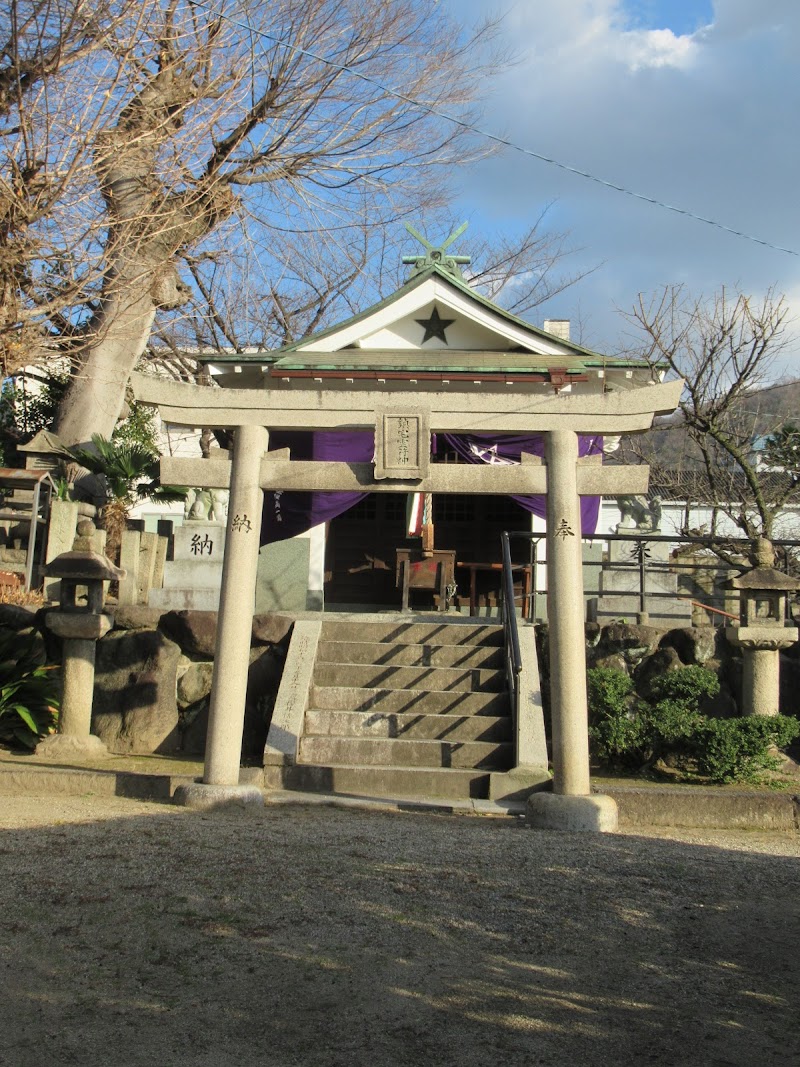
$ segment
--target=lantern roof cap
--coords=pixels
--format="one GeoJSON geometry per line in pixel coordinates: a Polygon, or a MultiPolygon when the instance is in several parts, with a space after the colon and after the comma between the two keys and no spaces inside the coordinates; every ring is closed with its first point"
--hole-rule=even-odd
{"type": "Polygon", "coordinates": [[[108,558],[93,551],[71,551],[60,554],[45,566],[45,572],[48,577],[59,578],[75,581],[110,581],[123,579],[126,574],[125,570],[114,565],[108,558]]]}
{"type": "Polygon", "coordinates": [[[800,580],[791,577],[773,567],[765,566],[759,566],[742,573],[722,583],[725,588],[744,590],[758,590],[774,592],[788,592],[800,589],[800,580]]]}

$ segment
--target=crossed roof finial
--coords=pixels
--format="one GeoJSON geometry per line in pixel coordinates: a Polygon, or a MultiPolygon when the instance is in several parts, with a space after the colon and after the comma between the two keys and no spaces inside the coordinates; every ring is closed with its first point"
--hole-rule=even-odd
{"type": "Polygon", "coordinates": [[[426,250],[424,255],[402,256],[402,263],[413,266],[412,276],[435,265],[442,267],[459,278],[463,277],[459,266],[471,263],[471,257],[467,255],[446,255],[447,250],[450,246],[468,227],[468,222],[464,221],[440,246],[434,246],[410,224],[406,221],[405,226],[408,232],[423,245],[426,250]]]}

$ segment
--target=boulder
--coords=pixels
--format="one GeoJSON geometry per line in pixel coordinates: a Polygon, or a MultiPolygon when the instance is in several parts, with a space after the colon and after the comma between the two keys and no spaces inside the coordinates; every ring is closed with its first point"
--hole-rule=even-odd
{"type": "Polygon", "coordinates": [[[37,624],[37,611],[33,611],[21,606],[0,603],[0,628],[18,631],[31,629],[37,624]]]}
{"type": "Polygon", "coordinates": [[[207,731],[210,700],[206,697],[197,703],[181,710],[180,719],[180,729],[181,733],[180,750],[184,755],[204,756],[207,731]]]}
{"type": "MultiPolygon", "coordinates": [[[[274,704],[282,674],[283,656],[278,648],[256,649],[248,671],[247,689],[242,746],[242,760],[248,760],[262,757],[274,704]]],[[[205,747],[210,701],[207,695],[181,709],[181,751],[187,754],[203,754],[205,747]]],[[[178,689],[180,701],[183,678],[178,689]]],[[[191,667],[203,667],[207,665],[198,663],[191,667]]]]}
{"type": "Polygon", "coordinates": [[[268,645],[285,644],[288,648],[288,637],[294,622],[290,617],[277,613],[254,615],[252,627],[252,645],[268,645]]]}
{"type": "Polygon", "coordinates": [[[248,672],[248,676],[243,743],[243,755],[252,756],[263,754],[266,738],[279,685],[281,680],[284,657],[279,649],[268,648],[252,661],[248,672]]]}
{"type": "Polygon", "coordinates": [[[195,656],[203,659],[214,658],[217,627],[217,612],[181,610],[168,612],[162,615],[159,624],[160,630],[180,646],[181,650],[188,656],[195,656]]]}
{"type": "Polygon", "coordinates": [[[670,647],[676,650],[683,664],[688,665],[704,665],[715,656],[718,631],[714,626],[706,626],[679,628],[668,631],[661,640],[660,647],[670,647]]]}
{"type": "Polygon", "coordinates": [[[655,627],[615,623],[603,627],[598,645],[597,655],[622,654],[628,664],[633,666],[639,663],[657,649],[663,632],[655,627]]]}
{"type": "Polygon", "coordinates": [[[676,650],[670,647],[665,647],[658,650],[652,655],[642,660],[638,667],[634,670],[633,675],[634,684],[638,692],[646,697],[650,680],[669,671],[677,670],[684,666],[676,650]]]}
{"type": "Polygon", "coordinates": [[[185,709],[206,698],[211,692],[214,662],[204,661],[190,662],[179,676],[177,684],[177,701],[180,708],[185,709]]]}
{"type": "Polygon", "coordinates": [[[600,668],[615,669],[628,673],[626,661],[621,654],[617,653],[611,655],[595,657],[589,666],[600,668]]]}
{"type": "Polygon", "coordinates": [[[173,753],[180,748],[176,694],[177,671],[181,655],[179,646],[157,631],[113,631],[97,644],[92,732],[103,740],[111,752],[121,754],[173,753]]]}
{"type": "Polygon", "coordinates": [[[160,618],[163,614],[162,610],[142,604],[130,605],[119,604],[110,609],[114,619],[114,628],[120,630],[135,630],[150,629],[154,630],[158,628],[160,618]]]}

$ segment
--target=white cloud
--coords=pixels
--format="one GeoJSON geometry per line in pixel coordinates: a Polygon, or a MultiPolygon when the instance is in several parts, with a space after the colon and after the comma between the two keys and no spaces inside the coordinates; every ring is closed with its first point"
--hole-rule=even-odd
{"type": "Polygon", "coordinates": [[[698,45],[694,35],[676,35],[669,29],[624,31],[618,38],[618,50],[621,58],[633,72],[646,68],[670,67],[683,68],[688,67],[697,57],[698,45]]]}
{"type": "MultiPolygon", "coordinates": [[[[646,29],[630,16],[621,0],[525,0],[509,11],[505,33],[520,61],[503,72],[482,124],[535,152],[776,245],[800,251],[800,217],[796,210],[796,176],[800,168],[800,142],[794,135],[800,99],[795,57],[800,46],[800,4],[795,0],[715,0],[713,22],[685,35],[650,20],[646,29]]],[[[800,259],[619,193],[521,154],[507,151],[464,176],[463,208],[482,217],[485,229],[528,223],[548,200],[558,200],[550,219],[552,227],[571,231],[575,245],[583,249],[571,266],[602,266],[542,312],[540,316],[587,319],[587,344],[612,343],[620,328],[612,306],[630,307],[637,293],[679,281],[708,294],[721,284],[740,285],[745,291],[762,292],[772,284],[791,295],[792,306],[800,310],[800,259]]],[[[495,5],[478,0],[449,0],[457,13],[490,12],[495,5]]]]}

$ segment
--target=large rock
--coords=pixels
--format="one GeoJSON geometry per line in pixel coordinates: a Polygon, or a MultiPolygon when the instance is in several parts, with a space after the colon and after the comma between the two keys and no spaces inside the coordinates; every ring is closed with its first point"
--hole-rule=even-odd
{"type": "Polygon", "coordinates": [[[114,620],[114,628],[120,630],[126,630],[157,629],[163,612],[158,609],[141,604],[130,605],[118,604],[111,610],[114,620]]]}
{"type": "Polygon", "coordinates": [[[667,632],[661,640],[660,647],[669,647],[675,649],[684,665],[704,665],[716,655],[717,634],[721,632],[712,626],[700,626],[674,629],[667,632]]]}
{"type": "MultiPolygon", "coordinates": [[[[255,649],[248,673],[242,748],[242,760],[261,759],[281,677],[284,658],[281,648],[255,649]]],[[[200,755],[204,752],[206,739],[210,701],[206,694],[196,701],[181,708],[181,750],[186,754],[200,755]]],[[[182,690],[185,674],[179,684],[179,700],[191,694],[182,690]]],[[[204,668],[211,665],[195,663],[191,667],[204,668]]]]}
{"type": "Polygon", "coordinates": [[[189,663],[180,674],[177,685],[177,698],[178,706],[183,709],[187,708],[206,698],[211,692],[214,662],[202,661],[189,663]]]}
{"type": "Polygon", "coordinates": [[[603,627],[598,645],[598,654],[607,655],[618,653],[623,655],[627,663],[633,665],[637,664],[657,649],[662,636],[663,631],[655,627],[622,623],[613,623],[603,627]]]}
{"type": "Polygon", "coordinates": [[[111,752],[125,754],[173,753],[179,750],[178,711],[176,700],[177,672],[181,654],[179,646],[157,631],[114,631],[97,644],[97,652],[92,731],[103,740],[111,752]]]}
{"type": "Polygon", "coordinates": [[[288,648],[288,637],[294,622],[289,616],[276,613],[254,615],[252,629],[252,645],[268,645],[285,644],[288,648]]]}
{"type": "Polygon", "coordinates": [[[638,692],[646,697],[648,696],[649,683],[652,679],[669,671],[681,669],[684,665],[675,649],[670,647],[659,648],[654,654],[643,659],[633,673],[634,684],[638,692]]]}
{"type": "Polygon", "coordinates": [[[627,665],[623,656],[619,653],[614,653],[609,655],[593,658],[588,666],[592,667],[619,670],[627,673],[627,665]]]}
{"type": "Polygon", "coordinates": [[[37,617],[37,612],[18,605],[0,603],[0,628],[18,631],[31,629],[36,625],[37,617]]]}
{"type": "Polygon", "coordinates": [[[190,611],[171,611],[161,616],[159,626],[161,631],[180,646],[181,650],[187,655],[206,659],[214,657],[217,628],[217,611],[190,611]]]}

